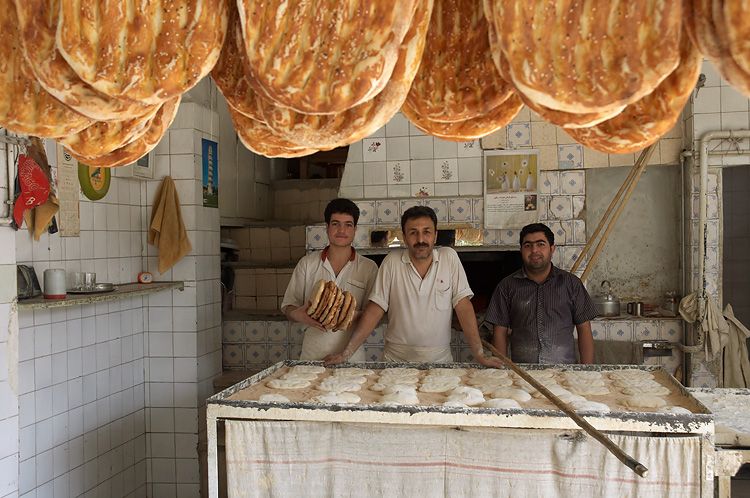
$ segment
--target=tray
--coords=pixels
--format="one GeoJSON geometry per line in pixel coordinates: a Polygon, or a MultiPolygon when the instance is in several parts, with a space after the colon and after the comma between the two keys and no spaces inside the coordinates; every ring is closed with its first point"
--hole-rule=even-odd
{"type": "Polygon", "coordinates": [[[89,289],[73,288],[67,290],[67,293],[74,294],[94,294],[99,293],[110,292],[116,290],[117,288],[114,284],[110,283],[97,283],[93,289],[89,289]]]}

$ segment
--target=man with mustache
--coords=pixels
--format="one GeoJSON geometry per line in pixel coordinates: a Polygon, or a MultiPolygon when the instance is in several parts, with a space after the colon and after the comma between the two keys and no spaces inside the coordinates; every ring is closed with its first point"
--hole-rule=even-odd
{"type": "Polygon", "coordinates": [[[555,249],[553,232],[544,224],[536,223],[523,227],[520,236],[521,252],[523,267],[500,282],[494,292],[484,320],[494,325],[494,346],[501,352],[507,354],[509,336],[511,349],[511,358],[514,362],[552,364],[577,363],[573,328],[577,329],[580,363],[588,364],[593,363],[594,349],[590,320],[597,316],[596,308],[581,281],[577,276],[554,266],[551,262],[555,249]]]}
{"type": "Polygon", "coordinates": [[[347,361],[365,340],[387,311],[388,324],[385,334],[384,361],[453,362],[450,346],[452,312],[455,311],[467,340],[477,361],[488,367],[501,367],[500,359],[484,356],[473,306],[470,301],[473,294],[468,284],[467,277],[455,250],[448,247],[434,248],[437,235],[437,216],[430,207],[415,206],[402,213],[401,227],[408,250],[391,251],[382,262],[368,303],[348,344],[342,352],[325,357],[327,365],[347,361]]]}

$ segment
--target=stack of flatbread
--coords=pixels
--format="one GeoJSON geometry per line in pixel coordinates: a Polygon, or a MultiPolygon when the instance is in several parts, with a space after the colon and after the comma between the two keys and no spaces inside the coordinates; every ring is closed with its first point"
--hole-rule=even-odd
{"type": "Polygon", "coordinates": [[[308,315],[322,324],[326,330],[347,330],[353,319],[357,304],[355,297],[349,291],[343,291],[336,285],[334,281],[328,281],[321,279],[316,284],[312,292],[311,303],[307,311],[308,315]]]}
{"type": "Polygon", "coordinates": [[[420,63],[434,0],[332,0],[317,2],[298,0],[239,0],[237,13],[230,13],[229,35],[212,75],[229,106],[234,125],[243,144],[252,151],[270,157],[297,157],[350,144],[368,136],[388,122],[400,108],[405,99],[420,63]]]}
{"type": "Polygon", "coordinates": [[[174,0],[167,2],[144,0],[134,10],[116,2],[93,0],[84,4],[70,0],[0,0],[0,38],[0,79],[6,83],[0,98],[0,126],[15,132],[58,139],[78,159],[91,165],[112,167],[132,163],[155,147],[175,117],[181,97],[212,69],[218,59],[227,29],[229,0],[174,0]]]}

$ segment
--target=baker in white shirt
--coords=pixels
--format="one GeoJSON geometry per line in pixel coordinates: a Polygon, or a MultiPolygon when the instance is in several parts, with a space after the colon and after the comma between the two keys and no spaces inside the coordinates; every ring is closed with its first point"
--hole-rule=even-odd
{"type": "Polygon", "coordinates": [[[401,225],[407,249],[389,253],[381,264],[369,301],[348,344],[340,353],[326,356],[325,363],[334,364],[350,360],[387,311],[388,324],[384,337],[385,341],[384,360],[389,361],[448,362],[454,361],[450,350],[452,312],[455,311],[469,345],[478,362],[488,367],[502,367],[499,359],[484,356],[473,306],[469,300],[473,295],[457,253],[451,248],[434,248],[437,235],[437,216],[430,207],[414,206],[402,214],[401,225]]]}
{"type": "MultiPolygon", "coordinates": [[[[300,360],[321,360],[327,355],[341,350],[348,344],[354,325],[349,327],[349,332],[337,330],[327,332],[322,324],[307,314],[315,284],[320,279],[333,280],[342,291],[350,291],[356,300],[358,313],[366,303],[377,274],[377,266],[373,261],[358,254],[352,246],[360,211],[355,203],[347,199],[333,199],[324,210],[329,245],[321,251],[315,251],[301,258],[294,270],[282,302],[281,309],[290,321],[298,322],[306,325],[300,360]]],[[[351,361],[364,361],[364,350],[358,347],[351,355],[351,361]]]]}

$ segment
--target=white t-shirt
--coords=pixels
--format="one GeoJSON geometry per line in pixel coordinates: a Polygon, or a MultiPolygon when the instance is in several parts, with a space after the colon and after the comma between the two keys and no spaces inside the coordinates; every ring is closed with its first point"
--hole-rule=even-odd
{"type": "MultiPolygon", "coordinates": [[[[366,302],[374,283],[378,268],[375,262],[354,252],[351,258],[336,276],[328,258],[323,256],[328,253],[324,250],[313,252],[301,258],[294,270],[281,305],[282,310],[289,305],[299,307],[311,300],[312,291],[315,284],[319,279],[333,280],[342,291],[349,291],[357,301],[357,310],[361,310],[366,302]]],[[[337,331],[333,332],[321,331],[312,327],[306,327],[300,360],[322,360],[326,355],[342,351],[348,343],[353,327],[347,332],[337,331]]],[[[349,361],[364,361],[364,353],[361,347],[349,361]]]]}
{"type": "Polygon", "coordinates": [[[444,247],[433,250],[433,261],[423,280],[411,261],[407,250],[391,252],[386,256],[381,265],[369,299],[388,312],[388,324],[385,334],[385,340],[390,343],[415,347],[440,348],[448,348],[451,340],[451,323],[453,308],[462,298],[473,296],[465,272],[456,252],[451,248],[444,247]]]}

